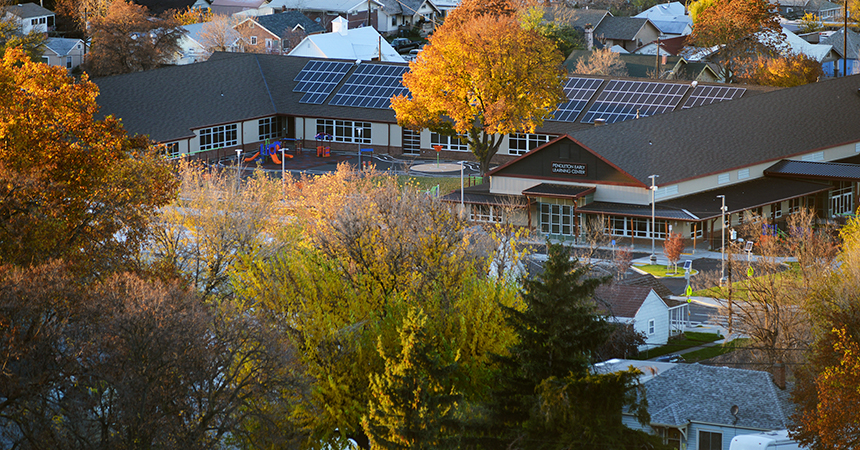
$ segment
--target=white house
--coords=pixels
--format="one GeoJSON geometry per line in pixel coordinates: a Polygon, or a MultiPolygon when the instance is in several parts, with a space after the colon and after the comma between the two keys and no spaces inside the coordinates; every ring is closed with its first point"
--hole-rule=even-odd
{"type": "Polygon", "coordinates": [[[334,32],[307,36],[293,49],[287,54],[291,56],[299,56],[319,58],[371,61],[406,62],[398,52],[372,27],[366,27],[347,29],[347,21],[340,16],[332,22],[334,32]]]}
{"type": "Polygon", "coordinates": [[[636,18],[647,18],[659,29],[663,36],[683,36],[691,34],[693,22],[691,18],[687,13],[684,4],[677,2],[657,4],[656,5],[634,16],[636,18]]]}
{"type": "Polygon", "coordinates": [[[670,307],[652,288],[645,286],[634,286],[613,284],[599,287],[595,292],[595,297],[598,302],[598,307],[617,323],[632,324],[635,331],[644,334],[647,342],[639,347],[640,351],[666,344],[671,333],[670,307]]]}
{"type": "Polygon", "coordinates": [[[70,71],[77,67],[82,63],[86,50],[84,42],[80,39],[62,38],[52,38],[45,40],[45,49],[42,55],[43,62],[53,66],[61,66],[70,71]]]}
{"type": "Polygon", "coordinates": [[[33,31],[37,32],[46,33],[53,30],[55,25],[55,14],[51,11],[40,6],[34,3],[20,3],[16,5],[11,5],[5,8],[5,17],[12,17],[19,24],[19,29],[23,34],[27,34],[33,31]]]}

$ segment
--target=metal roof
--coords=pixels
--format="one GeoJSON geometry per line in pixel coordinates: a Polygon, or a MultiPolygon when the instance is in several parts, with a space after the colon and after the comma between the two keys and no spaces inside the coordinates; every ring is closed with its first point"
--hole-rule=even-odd
{"type": "Polygon", "coordinates": [[[787,160],[783,160],[764,170],[764,174],[768,176],[802,178],[828,180],[860,181],[860,165],[854,164],[787,160]]]}
{"type": "Polygon", "coordinates": [[[521,193],[525,196],[557,198],[579,198],[595,191],[597,187],[591,186],[577,186],[557,184],[547,183],[542,183],[525,190],[521,193]]]}

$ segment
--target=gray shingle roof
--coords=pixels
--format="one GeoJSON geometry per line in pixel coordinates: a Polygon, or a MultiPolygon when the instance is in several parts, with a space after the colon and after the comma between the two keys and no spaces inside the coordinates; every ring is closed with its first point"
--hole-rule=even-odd
{"type": "Polygon", "coordinates": [[[626,171],[645,185],[649,184],[648,175],[659,174],[658,183],[662,186],[744,167],[754,163],[776,161],[816,150],[860,141],[860,132],[855,119],[860,116],[860,74],[765,93],[699,107],[622,122],[602,127],[593,127],[574,132],[569,135],[585,147],[626,171]],[[785,111],[795,110],[798,105],[803,105],[803,116],[786,116],[785,111]]]}
{"type": "Polygon", "coordinates": [[[595,291],[594,296],[598,301],[598,308],[603,312],[616,317],[625,318],[634,318],[652,289],[650,287],[613,284],[599,286],[595,291]]]}
{"type": "MultiPolygon", "coordinates": [[[[847,55],[848,55],[847,59],[860,59],[860,34],[849,30],[848,32],[847,55]]],[[[820,42],[822,44],[827,44],[831,45],[834,51],[841,57],[843,57],[844,41],[844,35],[843,30],[839,30],[820,42]]]]}
{"type": "Polygon", "coordinates": [[[636,273],[634,274],[626,274],[624,278],[615,282],[617,284],[629,286],[635,286],[646,287],[655,291],[656,294],[661,297],[666,304],[671,307],[680,304],[680,302],[670,299],[673,294],[661,281],[652,275],[647,273],[641,274],[636,273]]]}
{"type": "Polygon", "coordinates": [[[23,19],[43,16],[54,15],[53,12],[34,3],[18,3],[20,4],[10,5],[5,8],[5,11],[23,19]]]}
{"type": "Polygon", "coordinates": [[[860,165],[823,162],[814,162],[787,160],[783,160],[764,170],[764,174],[770,176],[787,176],[797,178],[824,179],[829,180],[838,179],[848,181],[860,181],[860,165]]]}
{"type": "Polygon", "coordinates": [[[737,427],[771,430],[788,428],[791,408],[772,381],[771,375],[766,372],[691,364],[679,364],[644,383],[652,424],[682,426],[692,421],[714,424],[731,425],[735,423],[735,418],[730,412],[733,405],[738,405],[737,427]]]}
{"type": "Polygon", "coordinates": [[[56,53],[59,56],[65,56],[78,44],[83,42],[80,39],[64,38],[56,38],[52,37],[46,39],[45,43],[45,47],[56,53]]]}
{"type": "Polygon", "coordinates": [[[594,30],[594,34],[595,38],[604,37],[608,39],[617,39],[630,40],[634,39],[636,35],[649,20],[645,18],[621,17],[616,17],[610,16],[604,18],[594,30]]]}
{"type": "Polygon", "coordinates": [[[325,32],[325,28],[298,11],[285,11],[285,12],[254,17],[254,20],[262,26],[279,37],[283,37],[285,31],[291,30],[300,24],[307,34],[321,33],[325,32]]]}

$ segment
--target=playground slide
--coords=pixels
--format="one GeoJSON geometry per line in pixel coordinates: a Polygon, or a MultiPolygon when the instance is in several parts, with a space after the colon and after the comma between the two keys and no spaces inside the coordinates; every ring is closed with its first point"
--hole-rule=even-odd
{"type": "Polygon", "coordinates": [[[277,164],[281,164],[281,162],[276,153],[272,153],[270,156],[272,160],[273,163],[277,164]]]}
{"type": "Polygon", "coordinates": [[[257,151],[252,157],[246,158],[245,157],[244,162],[251,162],[256,160],[260,155],[259,151],[258,153],[257,151]]]}

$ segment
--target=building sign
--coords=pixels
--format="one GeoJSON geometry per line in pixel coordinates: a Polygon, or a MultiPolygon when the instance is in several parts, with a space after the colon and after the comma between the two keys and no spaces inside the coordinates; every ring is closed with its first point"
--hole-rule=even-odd
{"type": "Polygon", "coordinates": [[[554,173],[566,174],[570,175],[585,176],[587,175],[587,164],[581,163],[555,162],[551,162],[551,172],[554,173]]]}

